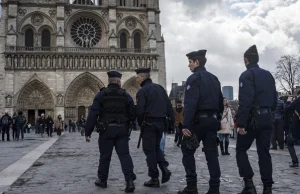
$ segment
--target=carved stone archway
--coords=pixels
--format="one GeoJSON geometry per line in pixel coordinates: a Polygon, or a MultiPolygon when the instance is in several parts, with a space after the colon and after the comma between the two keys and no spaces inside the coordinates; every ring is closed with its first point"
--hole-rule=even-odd
{"type": "Polygon", "coordinates": [[[78,119],[78,108],[81,107],[85,107],[86,109],[85,113],[87,114],[83,116],[87,116],[88,110],[87,112],[88,108],[92,105],[93,100],[95,96],[104,85],[96,76],[90,73],[87,72],[80,75],[72,81],[68,88],[66,92],[65,99],[65,118],[69,120],[69,119],[76,120],[78,119]]]}
{"type": "Polygon", "coordinates": [[[140,87],[138,83],[136,81],[136,77],[134,77],[136,76],[132,77],[125,82],[122,87],[124,89],[130,94],[133,99],[133,100],[136,105],[136,94],[140,87]]]}
{"type": "Polygon", "coordinates": [[[17,105],[16,110],[21,110],[28,116],[28,120],[33,124],[39,113],[43,112],[52,116],[53,116],[54,110],[54,100],[50,90],[45,84],[38,80],[34,79],[25,85],[21,90],[17,100],[17,105]]]}

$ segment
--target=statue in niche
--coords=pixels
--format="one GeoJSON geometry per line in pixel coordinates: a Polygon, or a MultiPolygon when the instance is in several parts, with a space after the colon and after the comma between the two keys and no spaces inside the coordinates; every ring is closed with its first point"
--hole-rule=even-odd
{"type": "Polygon", "coordinates": [[[12,105],[12,97],[11,96],[7,96],[6,99],[6,107],[11,107],[12,105]]]}
{"type": "Polygon", "coordinates": [[[58,68],[62,68],[62,57],[60,55],[59,57],[58,61],[59,60],[58,64],[58,68]]]}
{"type": "Polygon", "coordinates": [[[121,66],[124,70],[126,67],[126,59],[123,57],[121,61],[121,66]]]}
{"type": "Polygon", "coordinates": [[[69,67],[68,62],[68,58],[66,57],[64,57],[64,68],[65,66],[68,70],[69,67]]]}
{"type": "Polygon", "coordinates": [[[132,59],[132,69],[136,69],[136,61],[134,57],[132,59]]]}
{"type": "Polygon", "coordinates": [[[156,59],[154,58],[153,57],[152,63],[152,67],[153,69],[157,69],[156,59]]]}
{"type": "Polygon", "coordinates": [[[101,57],[100,61],[100,65],[101,69],[103,68],[105,64],[104,63],[105,59],[104,61],[104,57],[101,57]]]}
{"type": "Polygon", "coordinates": [[[74,61],[75,67],[76,68],[78,68],[78,57],[75,57],[74,61]]]}
{"type": "Polygon", "coordinates": [[[44,56],[42,56],[42,68],[45,68],[46,66],[46,57],[44,56]]]}
{"type": "Polygon", "coordinates": [[[116,66],[116,61],[115,57],[112,57],[111,60],[111,68],[115,68],[116,66]]]}
{"type": "Polygon", "coordinates": [[[90,68],[89,57],[85,57],[85,62],[84,60],[85,66],[84,64],[85,67],[83,68],[89,69],[90,68]]]}
{"type": "Polygon", "coordinates": [[[106,57],[105,69],[106,68],[110,68],[110,61],[109,57],[106,57]]]}
{"type": "Polygon", "coordinates": [[[47,68],[51,68],[51,60],[50,56],[47,56],[47,68]]]}
{"type": "Polygon", "coordinates": [[[94,57],[91,57],[91,66],[94,70],[95,66],[96,68],[95,61],[94,57]]]}
{"type": "Polygon", "coordinates": [[[31,62],[30,67],[33,68],[35,67],[35,57],[33,56],[31,56],[31,62]]]}
{"type": "Polygon", "coordinates": [[[17,56],[14,56],[14,63],[13,65],[16,69],[18,66],[18,60],[17,56]]]}
{"type": "Polygon", "coordinates": [[[54,55],[52,58],[52,68],[55,68],[56,66],[56,57],[54,55]]]}
{"type": "Polygon", "coordinates": [[[20,64],[23,69],[24,66],[24,61],[23,56],[20,56],[20,64]]]}
{"type": "Polygon", "coordinates": [[[6,64],[7,62],[7,67],[11,67],[12,61],[11,60],[11,56],[9,56],[8,55],[7,60],[6,64]]]}
{"type": "Polygon", "coordinates": [[[37,56],[36,61],[36,68],[40,68],[41,62],[40,63],[40,58],[41,57],[37,56]]]}
{"type": "Polygon", "coordinates": [[[96,57],[95,62],[95,68],[98,69],[99,69],[100,65],[101,66],[100,62],[101,64],[101,61],[99,57],[96,57]]]}
{"type": "Polygon", "coordinates": [[[80,57],[80,68],[83,68],[83,57],[80,57]]]}
{"type": "Polygon", "coordinates": [[[116,60],[117,66],[118,70],[119,69],[121,64],[121,60],[118,56],[116,60]]]}
{"type": "Polygon", "coordinates": [[[150,58],[147,58],[147,68],[153,68],[151,66],[151,62],[150,58]]]}
{"type": "Polygon", "coordinates": [[[69,69],[72,69],[73,67],[73,57],[71,55],[69,58],[69,69]]]}
{"type": "Polygon", "coordinates": [[[58,95],[57,98],[57,105],[59,106],[63,106],[64,102],[63,104],[63,96],[62,95],[58,95]]]}

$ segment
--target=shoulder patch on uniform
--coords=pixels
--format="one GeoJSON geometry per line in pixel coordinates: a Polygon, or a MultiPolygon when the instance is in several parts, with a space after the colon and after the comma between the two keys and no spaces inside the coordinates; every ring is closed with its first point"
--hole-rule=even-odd
{"type": "Polygon", "coordinates": [[[240,86],[242,89],[243,85],[243,82],[240,82],[240,86]]]}
{"type": "Polygon", "coordinates": [[[186,89],[189,90],[191,88],[189,84],[186,89]]]}

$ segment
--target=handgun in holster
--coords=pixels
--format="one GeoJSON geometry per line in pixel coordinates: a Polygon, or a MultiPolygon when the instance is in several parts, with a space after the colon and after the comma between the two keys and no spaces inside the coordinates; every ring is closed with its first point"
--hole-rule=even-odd
{"type": "Polygon", "coordinates": [[[97,118],[96,127],[96,131],[97,133],[101,133],[105,131],[106,129],[106,125],[107,123],[98,116],[97,118]]]}

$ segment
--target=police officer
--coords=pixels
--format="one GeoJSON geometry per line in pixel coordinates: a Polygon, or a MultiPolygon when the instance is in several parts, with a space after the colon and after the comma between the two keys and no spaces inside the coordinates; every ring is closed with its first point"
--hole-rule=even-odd
{"type": "MultiPolygon", "coordinates": [[[[186,82],[184,105],[184,120],[182,132],[183,132],[183,140],[193,134],[197,137],[198,141],[203,141],[203,150],[205,154],[210,176],[209,184],[210,188],[207,194],[219,194],[220,178],[220,168],[218,158],[217,141],[216,143],[217,136],[217,132],[219,128],[219,123],[218,118],[220,118],[219,113],[223,113],[224,108],[223,101],[223,95],[222,95],[220,83],[217,77],[206,70],[205,65],[207,60],[206,57],[206,50],[199,50],[187,54],[189,61],[189,67],[193,75],[189,76],[186,82]]],[[[187,187],[177,193],[179,194],[198,194],[197,185],[197,178],[194,154],[197,149],[187,148],[186,141],[182,141],[182,144],[181,148],[183,155],[182,161],[185,168],[186,174],[187,187]]]]}
{"type": "Polygon", "coordinates": [[[248,159],[247,151],[251,146],[255,138],[256,140],[257,150],[261,177],[264,187],[263,194],[271,194],[273,181],[272,178],[272,165],[271,156],[269,152],[272,132],[272,109],[276,109],[277,99],[275,81],[271,73],[259,67],[258,63],[259,57],[256,46],[252,45],[244,54],[244,60],[247,70],[240,75],[239,82],[239,106],[237,122],[238,132],[236,151],[236,157],[240,175],[244,179],[245,185],[241,193],[242,194],[256,194],[256,190],[252,180],[254,174],[248,159]]]}
{"type": "Polygon", "coordinates": [[[171,103],[168,98],[167,94],[164,88],[157,84],[153,83],[150,77],[150,68],[141,68],[136,70],[137,76],[136,80],[140,84],[142,88],[138,91],[136,96],[137,102],[136,110],[137,118],[138,123],[141,128],[142,145],[143,149],[146,156],[146,160],[148,168],[148,174],[151,178],[151,180],[144,183],[144,186],[149,187],[160,187],[160,183],[158,179],[159,175],[157,164],[158,164],[162,172],[162,178],[161,183],[165,183],[169,181],[171,174],[167,167],[169,164],[165,159],[161,149],[160,148],[160,143],[162,136],[163,132],[167,130],[168,116],[172,122],[169,123],[174,123],[174,115],[171,103]]]}
{"type": "Polygon", "coordinates": [[[104,89],[97,94],[91,107],[88,115],[86,129],[85,133],[86,141],[90,142],[90,136],[93,131],[97,121],[97,115],[99,120],[105,125],[101,127],[98,141],[100,153],[100,161],[98,171],[98,178],[95,183],[96,186],[103,188],[107,188],[107,181],[112,153],[114,146],[121,163],[122,170],[125,176],[126,184],[125,192],[130,193],[135,190],[134,181],[137,178],[133,171],[134,166],[129,151],[129,123],[135,119],[134,106],[133,100],[128,93],[121,88],[121,73],[114,71],[108,72],[109,82],[108,87],[104,89]]]}
{"type": "Polygon", "coordinates": [[[297,155],[295,151],[294,145],[296,141],[300,139],[300,96],[300,91],[298,91],[297,96],[298,96],[291,104],[288,108],[289,113],[290,112],[293,112],[292,120],[289,133],[287,140],[288,148],[290,155],[292,159],[292,164],[289,166],[293,168],[298,167],[299,167],[299,161],[297,155]]]}

